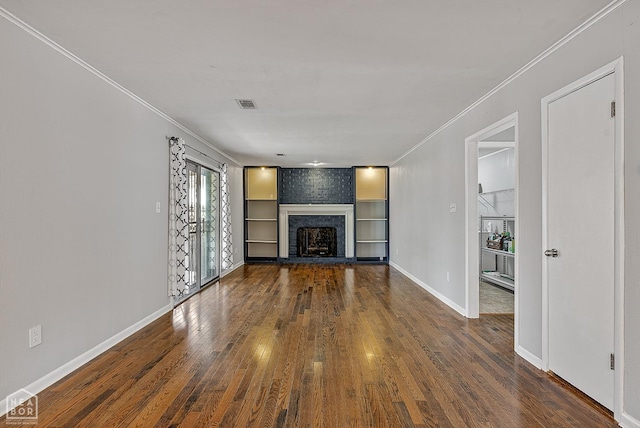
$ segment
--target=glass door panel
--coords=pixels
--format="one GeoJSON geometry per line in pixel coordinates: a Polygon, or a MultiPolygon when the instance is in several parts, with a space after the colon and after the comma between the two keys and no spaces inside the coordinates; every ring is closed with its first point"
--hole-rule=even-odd
{"type": "Polygon", "coordinates": [[[188,203],[189,239],[186,263],[186,280],[188,289],[185,289],[185,296],[189,295],[198,288],[198,279],[197,275],[198,269],[198,249],[197,245],[198,241],[198,223],[197,221],[199,208],[198,203],[198,180],[197,165],[189,163],[187,163],[188,185],[188,203]]]}
{"type": "Polygon", "coordinates": [[[219,220],[219,173],[201,167],[200,180],[201,203],[200,208],[201,213],[200,260],[200,276],[201,284],[205,284],[218,276],[219,256],[218,228],[219,220]]]}

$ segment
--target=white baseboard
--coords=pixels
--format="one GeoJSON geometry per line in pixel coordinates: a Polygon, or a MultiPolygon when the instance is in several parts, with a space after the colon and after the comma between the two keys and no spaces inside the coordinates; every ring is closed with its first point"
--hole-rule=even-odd
{"type": "Polygon", "coordinates": [[[542,370],[542,359],[536,356],[532,353],[521,346],[519,344],[516,348],[516,353],[539,370],[542,370]]]}
{"type": "Polygon", "coordinates": [[[445,296],[422,281],[395,263],[391,261],[388,263],[394,268],[400,272],[405,276],[423,288],[431,294],[456,311],[462,315],[466,317],[466,310],[445,296]]]}
{"type": "Polygon", "coordinates": [[[243,265],[244,265],[244,261],[240,261],[240,262],[234,264],[228,269],[222,272],[221,273],[220,278],[222,278],[227,275],[231,273],[235,270],[243,265]]]}
{"type": "Polygon", "coordinates": [[[621,427],[626,428],[640,428],[640,420],[633,417],[629,415],[624,411],[623,411],[619,421],[618,421],[621,427]]]}
{"type": "MultiPolygon", "coordinates": [[[[39,379],[11,394],[8,396],[20,398],[29,394],[37,394],[88,362],[131,335],[172,310],[171,304],[165,306],[120,332],[77,357],[47,374],[39,379]]],[[[0,402],[0,416],[4,415],[9,409],[7,405],[7,397],[0,402]]]]}

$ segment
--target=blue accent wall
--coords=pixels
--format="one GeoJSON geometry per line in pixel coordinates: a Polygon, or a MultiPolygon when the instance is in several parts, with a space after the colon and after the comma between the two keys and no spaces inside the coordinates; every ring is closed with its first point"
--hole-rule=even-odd
{"type": "Polygon", "coordinates": [[[348,168],[281,168],[279,199],[281,204],[353,204],[353,178],[352,169],[348,168]]]}

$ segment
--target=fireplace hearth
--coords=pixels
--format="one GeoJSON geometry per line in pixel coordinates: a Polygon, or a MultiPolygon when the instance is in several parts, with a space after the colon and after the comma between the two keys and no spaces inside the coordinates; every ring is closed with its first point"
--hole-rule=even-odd
{"type": "Polygon", "coordinates": [[[297,230],[297,257],[337,257],[337,232],[335,227],[299,227],[297,230]]]}

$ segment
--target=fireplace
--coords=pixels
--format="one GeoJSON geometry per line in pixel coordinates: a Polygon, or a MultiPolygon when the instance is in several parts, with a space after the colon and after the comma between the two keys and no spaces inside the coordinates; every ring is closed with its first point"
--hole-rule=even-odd
{"type": "Polygon", "coordinates": [[[337,257],[337,232],[335,227],[299,227],[297,230],[297,257],[337,257]]]}
{"type": "MultiPolygon", "coordinates": [[[[339,259],[350,259],[354,257],[354,234],[353,205],[349,204],[280,204],[279,213],[279,255],[280,259],[297,259],[297,229],[303,227],[334,227],[337,233],[335,257],[339,259]]],[[[319,260],[325,256],[314,256],[319,260]]],[[[311,258],[313,256],[305,256],[311,258]]]]}

